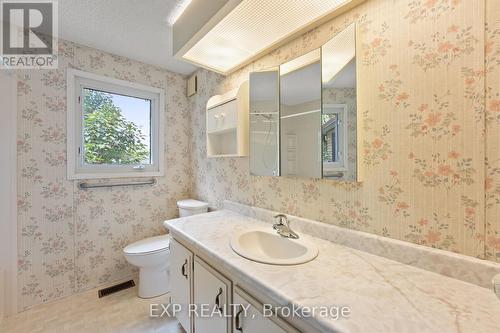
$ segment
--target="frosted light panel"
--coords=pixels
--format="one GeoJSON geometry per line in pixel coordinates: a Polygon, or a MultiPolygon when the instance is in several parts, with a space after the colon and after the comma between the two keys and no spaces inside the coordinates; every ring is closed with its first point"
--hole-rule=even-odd
{"type": "Polygon", "coordinates": [[[253,0],[244,0],[226,16],[210,31],[188,51],[184,54],[183,58],[225,74],[267,48],[280,41],[314,21],[323,17],[352,0],[275,0],[271,1],[253,0]]]}

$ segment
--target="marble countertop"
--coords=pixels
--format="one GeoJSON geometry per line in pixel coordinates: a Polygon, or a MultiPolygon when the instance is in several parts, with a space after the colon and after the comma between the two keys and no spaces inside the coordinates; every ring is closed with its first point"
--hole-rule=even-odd
{"type": "Polygon", "coordinates": [[[460,332],[500,332],[500,300],[496,298],[492,290],[421,269],[303,234],[302,237],[314,240],[319,249],[319,256],[309,263],[293,266],[277,266],[258,263],[246,259],[233,252],[230,246],[230,238],[236,232],[257,227],[272,227],[267,223],[227,210],[222,210],[209,213],[166,221],[165,226],[170,230],[171,234],[193,248],[210,256],[212,264],[221,266],[233,275],[269,297],[277,304],[284,306],[295,305],[299,307],[348,306],[351,311],[350,317],[335,320],[330,317],[315,316],[302,318],[310,325],[324,332],[460,332]]]}

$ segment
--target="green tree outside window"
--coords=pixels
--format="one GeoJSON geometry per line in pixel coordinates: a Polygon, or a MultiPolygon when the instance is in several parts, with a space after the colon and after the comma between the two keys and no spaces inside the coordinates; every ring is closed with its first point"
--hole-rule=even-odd
{"type": "Polygon", "coordinates": [[[84,161],[88,164],[129,164],[150,163],[150,151],[148,146],[144,143],[146,136],[142,133],[140,128],[133,122],[129,121],[123,116],[120,108],[113,104],[113,100],[111,94],[91,89],[84,89],[83,107],[84,127],[83,132],[84,138],[84,161]]]}

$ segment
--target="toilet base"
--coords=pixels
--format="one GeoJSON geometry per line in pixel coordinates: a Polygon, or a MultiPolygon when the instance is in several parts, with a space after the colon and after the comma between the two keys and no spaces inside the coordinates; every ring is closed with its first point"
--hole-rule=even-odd
{"type": "Polygon", "coordinates": [[[163,269],[141,268],[139,271],[139,281],[138,296],[141,298],[151,298],[163,295],[169,291],[169,278],[168,269],[163,269]]]}

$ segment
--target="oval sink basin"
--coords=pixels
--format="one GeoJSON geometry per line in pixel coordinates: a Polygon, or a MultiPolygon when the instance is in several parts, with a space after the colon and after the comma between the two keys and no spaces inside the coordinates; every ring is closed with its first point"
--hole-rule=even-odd
{"type": "Polygon", "coordinates": [[[318,248],[312,243],[304,239],[288,239],[277,234],[273,231],[261,230],[252,230],[248,231],[243,231],[235,235],[231,240],[231,246],[234,252],[243,257],[257,262],[278,265],[293,265],[305,263],[314,259],[318,254],[318,248]]]}

